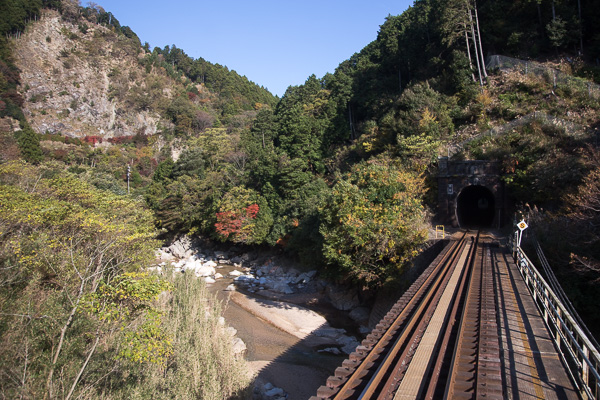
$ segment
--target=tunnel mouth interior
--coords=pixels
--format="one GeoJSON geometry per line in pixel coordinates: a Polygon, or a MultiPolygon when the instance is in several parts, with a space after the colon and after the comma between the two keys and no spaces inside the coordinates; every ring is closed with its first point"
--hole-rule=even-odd
{"type": "Polygon", "coordinates": [[[456,206],[456,212],[459,226],[462,228],[487,228],[492,227],[494,221],[495,207],[495,198],[492,192],[484,186],[477,185],[473,185],[464,188],[458,196],[456,206]]]}

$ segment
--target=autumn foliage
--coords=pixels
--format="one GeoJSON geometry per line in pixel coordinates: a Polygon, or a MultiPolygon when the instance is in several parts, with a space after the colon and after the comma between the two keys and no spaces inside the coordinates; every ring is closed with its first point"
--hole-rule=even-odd
{"type": "Polygon", "coordinates": [[[259,211],[259,206],[255,203],[244,208],[238,213],[231,211],[220,212],[216,214],[217,220],[215,227],[218,234],[227,238],[231,235],[236,236],[237,238],[242,240],[247,239],[247,234],[243,228],[248,226],[251,221],[255,219],[259,211]]]}
{"type": "Polygon", "coordinates": [[[272,218],[265,200],[259,194],[252,190],[240,187],[236,187],[226,194],[221,202],[220,211],[216,213],[216,223],[214,224],[217,237],[221,240],[247,244],[260,243],[264,238],[268,232],[272,224],[272,218]],[[262,203],[262,207],[257,203],[262,203]]]}

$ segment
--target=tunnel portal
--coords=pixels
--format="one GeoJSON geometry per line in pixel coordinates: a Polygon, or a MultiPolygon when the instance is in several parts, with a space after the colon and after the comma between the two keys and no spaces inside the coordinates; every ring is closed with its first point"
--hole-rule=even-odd
{"type": "Polygon", "coordinates": [[[449,224],[454,227],[469,228],[499,228],[507,222],[507,200],[502,175],[501,163],[496,161],[470,160],[460,160],[452,161],[443,156],[439,159],[438,170],[438,209],[437,222],[444,224],[449,224]]]}
{"type": "Polygon", "coordinates": [[[495,200],[494,196],[490,190],[483,186],[477,185],[472,185],[464,188],[458,195],[456,207],[456,214],[459,226],[463,228],[491,228],[494,222],[495,208],[495,200]]]}

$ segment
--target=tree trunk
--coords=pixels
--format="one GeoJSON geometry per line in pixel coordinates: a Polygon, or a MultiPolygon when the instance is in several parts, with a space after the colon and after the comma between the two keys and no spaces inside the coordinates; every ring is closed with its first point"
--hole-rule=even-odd
{"type": "Polygon", "coordinates": [[[474,45],[475,55],[477,63],[478,74],[479,78],[480,86],[483,86],[483,81],[480,62],[478,49],[477,44],[475,37],[475,31],[472,14],[470,9],[468,9],[469,18],[470,22],[471,32],[474,45]]]}
{"type": "Polygon", "coordinates": [[[399,76],[399,91],[402,92],[402,80],[401,71],[399,68],[398,78],[399,76]]]}
{"type": "Polygon", "coordinates": [[[476,79],[473,70],[472,55],[471,57],[470,45],[468,37],[468,33],[466,25],[465,26],[465,32],[464,30],[465,36],[467,51],[467,53],[469,61],[470,69],[472,76],[473,83],[474,82],[476,82],[476,79]]]}
{"type": "Polygon", "coordinates": [[[485,62],[484,57],[483,49],[482,48],[481,35],[478,18],[477,8],[476,1],[474,3],[475,20],[476,24],[477,33],[479,48],[479,54],[480,52],[482,66],[483,74],[487,81],[487,79],[488,75],[487,75],[485,62]]]}
{"type": "Polygon", "coordinates": [[[100,337],[99,332],[96,332],[96,339],[83,365],[74,381],[72,386],[68,394],[65,399],[66,400],[70,400],[71,397],[85,369],[91,358],[94,353],[99,341],[100,337]]]}
{"type": "Polygon", "coordinates": [[[351,140],[353,140],[355,139],[354,128],[352,112],[350,103],[348,103],[348,108],[349,122],[351,137],[350,135],[351,140]]]}
{"type": "Polygon", "coordinates": [[[70,325],[75,314],[78,309],[78,304],[83,294],[84,284],[85,286],[85,281],[82,280],[79,291],[78,297],[74,305],[66,322],[62,328],[60,337],[58,345],[56,350],[52,359],[52,363],[50,367],[50,371],[47,378],[47,391],[46,395],[48,399],[53,399],[52,388],[52,383],[53,375],[58,358],[61,352],[67,330],[70,325]]]}
{"type": "Polygon", "coordinates": [[[578,8],[579,26],[580,46],[580,51],[582,55],[583,53],[583,26],[582,19],[581,4],[581,0],[578,0],[578,8]]]}

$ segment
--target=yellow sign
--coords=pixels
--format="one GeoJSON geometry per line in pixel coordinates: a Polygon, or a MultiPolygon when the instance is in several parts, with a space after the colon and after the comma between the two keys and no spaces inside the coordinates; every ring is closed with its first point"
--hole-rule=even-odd
{"type": "Polygon", "coordinates": [[[518,228],[522,231],[526,229],[527,227],[528,229],[528,227],[527,223],[523,220],[517,224],[518,228]]]}

